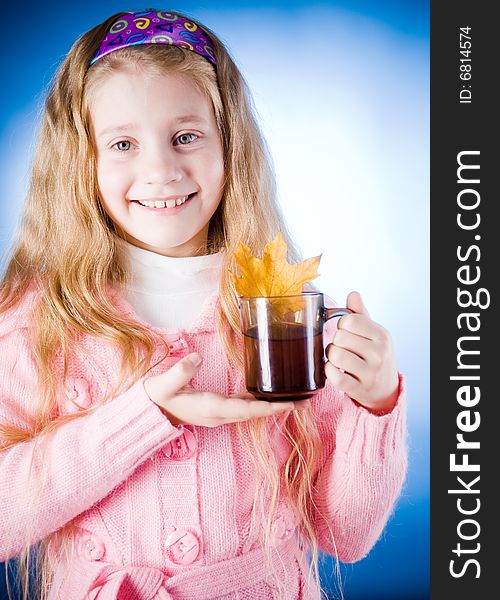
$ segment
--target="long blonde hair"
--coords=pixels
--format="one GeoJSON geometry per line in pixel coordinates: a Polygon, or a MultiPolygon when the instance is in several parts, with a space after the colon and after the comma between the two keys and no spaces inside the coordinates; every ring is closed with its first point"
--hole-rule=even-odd
{"type": "MultiPolygon", "coordinates": [[[[183,73],[199,86],[213,106],[224,150],[225,183],[223,197],[210,223],[207,252],[216,252],[225,248],[219,295],[218,330],[231,363],[242,369],[238,299],[231,274],[236,269],[232,254],[239,242],[245,242],[256,255],[281,230],[289,246],[289,260],[299,260],[299,255],[287,233],[277,202],[274,176],[269,155],[257,124],[247,86],[225,47],[211,31],[204,27],[214,44],[217,68],[193,52],[170,46],[135,46],[111,53],[89,68],[89,64],[109,26],[122,13],[118,13],[78,38],[61,65],[47,98],[22,222],[0,289],[0,313],[12,308],[30,287],[42,292],[33,317],[33,353],[44,388],[29,433],[0,423],[0,449],[31,439],[76,416],[56,417],[56,389],[60,382],[52,367],[54,358],[61,355],[66,375],[66,358],[81,334],[97,336],[115,344],[122,352],[122,379],[124,388],[150,371],[154,349],[161,341],[155,333],[120,313],[110,294],[110,289],[119,289],[128,279],[119,248],[120,234],[100,203],[96,176],[95,153],[90,132],[89,99],[94,86],[111,73],[136,65],[158,73],[183,73]]],[[[281,429],[292,446],[283,469],[279,470],[270,442],[266,418],[234,424],[254,461],[257,477],[257,490],[252,518],[264,528],[263,544],[269,558],[271,527],[280,494],[285,494],[297,517],[303,546],[311,554],[310,573],[319,586],[318,546],[314,525],[314,480],[319,468],[320,439],[312,412],[308,409],[290,413],[281,429]]],[[[61,533],[50,536],[38,546],[35,558],[40,581],[39,596],[45,599],[50,579],[46,549],[61,533]]],[[[24,598],[27,598],[30,549],[27,545],[20,558],[24,598]]]]}

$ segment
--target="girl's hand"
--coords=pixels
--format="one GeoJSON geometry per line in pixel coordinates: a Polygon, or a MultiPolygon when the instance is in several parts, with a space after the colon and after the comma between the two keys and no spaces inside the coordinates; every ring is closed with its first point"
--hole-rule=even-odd
{"type": "Polygon", "coordinates": [[[396,403],[398,395],[398,373],[390,334],[380,325],[372,321],[358,292],[352,292],[348,295],[346,307],[354,312],[340,318],[333,342],[326,347],[327,362],[325,366],[325,373],[332,385],[346,393],[354,400],[376,414],[384,414],[391,411],[396,403]]]}
{"type": "Polygon", "coordinates": [[[220,425],[262,417],[268,417],[275,414],[308,406],[308,400],[297,402],[271,402],[256,400],[252,395],[245,393],[235,396],[226,397],[213,392],[201,392],[183,388],[196,373],[202,361],[200,355],[193,353],[180,360],[167,371],[159,375],[149,377],[143,382],[146,392],[152,401],[157,404],[173,425],[188,424],[215,427],[220,425]]]}

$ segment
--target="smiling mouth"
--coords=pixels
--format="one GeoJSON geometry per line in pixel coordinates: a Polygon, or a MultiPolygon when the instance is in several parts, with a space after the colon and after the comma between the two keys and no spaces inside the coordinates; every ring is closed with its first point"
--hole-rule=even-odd
{"type": "Polygon", "coordinates": [[[182,205],[189,201],[194,195],[195,193],[184,196],[182,196],[165,200],[158,199],[144,200],[131,200],[132,203],[138,204],[147,208],[160,209],[172,209],[182,205]]]}

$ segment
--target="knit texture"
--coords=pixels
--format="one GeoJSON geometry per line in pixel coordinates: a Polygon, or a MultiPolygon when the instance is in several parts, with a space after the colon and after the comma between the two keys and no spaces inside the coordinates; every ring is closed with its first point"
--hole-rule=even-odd
{"type": "MultiPolygon", "coordinates": [[[[252,462],[233,425],[215,427],[173,426],[147,395],[141,379],[123,393],[101,404],[102,397],[119,382],[119,354],[106,342],[86,335],[70,359],[68,378],[59,397],[61,413],[72,413],[91,406],[92,411],[40,437],[0,452],[0,561],[17,555],[26,544],[33,544],[72,521],[76,528],[75,553],[72,564],[56,563],[50,599],[128,600],[202,598],[250,599],[279,597],[258,544],[258,533],[250,528],[255,476],[252,462]]],[[[323,465],[316,483],[316,527],[321,549],[345,562],[358,560],[367,554],[380,535],[398,497],[406,472],[404,388],[401,380],[399,402],[389,415],[374,416],[328,384],[312,401],[323,443],[323,465]]],[[[29,323],[35,297],[29,294],[16,309],[0,317],[0,422],[28,429],[35,410],[38,382],[31,349],[29,323]]],[[[218,299],[216,293],[208,298],[198,318],[188,330],[156,330],[171,346],[173,355],[153,370],[153,374],[162,372],[184,355],[195,350],[203,356],[203,365],[190,383],[194,389],[216,391],[226,396],[244,390],[243,375],[229,367],[215,329],[215,315],[218,299]]],[[[286,600],[318,598],[317,590],[307,588],[293,509],[280,497],[276,525],[275,569],[284,583],[286,600]]],[[[284,461],[289,449],[278,427],[274,427],[272,443],[279,461],[284,461]]],[[[127,303],[116,294],[115,301],[122,311],[141,321],[127,303]]]]}

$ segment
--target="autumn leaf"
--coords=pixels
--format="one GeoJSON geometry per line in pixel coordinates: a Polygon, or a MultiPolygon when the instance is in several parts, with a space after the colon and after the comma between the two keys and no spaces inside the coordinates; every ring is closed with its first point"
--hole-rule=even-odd
{"type": "Polygon", "coordinates": [[[301,295],[304,285],[319,276],[317,271],[321,256],[312,257],[297,264],[289,264],[286,258],[287,245],[280,231],[274,240],[266,244],[262,258],[254,257],[249,247],[241,243],[233,254],[240,270],[240,276],[233,274],[237,291],[240,296],[254,297],[259,296],[267,297],[301,295]]]}

